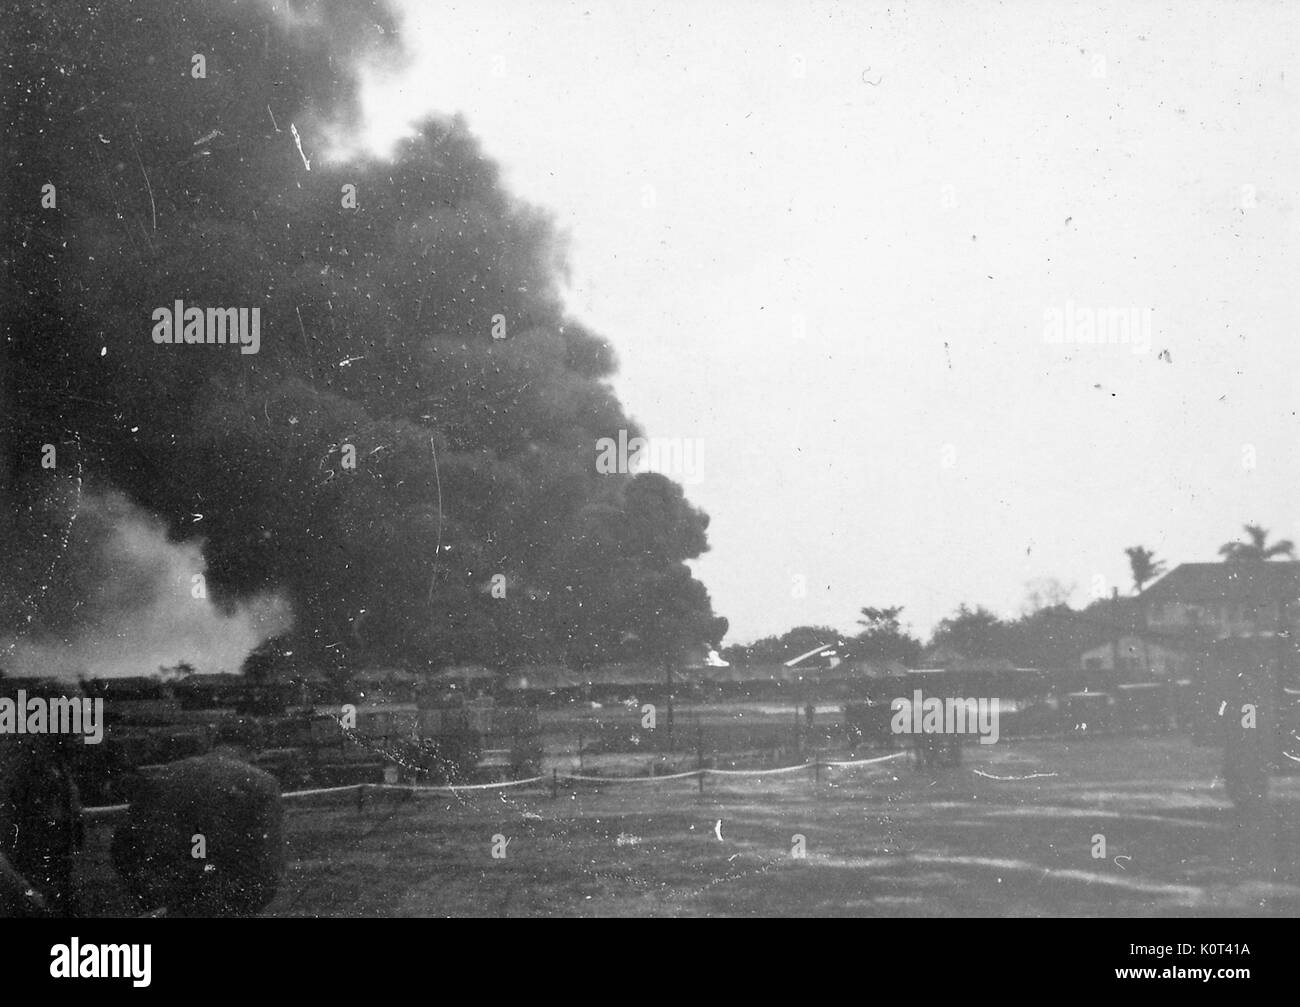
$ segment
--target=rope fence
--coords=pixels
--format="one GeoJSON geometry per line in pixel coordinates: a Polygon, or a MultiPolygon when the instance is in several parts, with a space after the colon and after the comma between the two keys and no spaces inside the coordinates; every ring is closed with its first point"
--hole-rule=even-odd
{"type": "MultiPolygon", "coordinates": [[[[522,779],[491,783],[432,786],[409,784],[363,783],[290,791],[281,794],[282,800],[290,801],[326,795],[352,794],[362,801],[367,793],[391,793],[453,795],[458,793],[492,791],[550,783],[553,794],[561,783],[584,783],[606,785],[652,784],[697,778],[701,787],[708,776],[726,777],[756,777],[786,774],[811,770],[819,777],[822,768],[842,769],[882,763],[904,757],[909,753],[901,751],[875,758],[846,761],[829,761],[817,760],[789,766],[750,770],[729,770],[706,768],[677,773],[639,777],[627,776],[594,776],[556,771],[549,776],[541,775],[522,779]]],[[[129,810],[129,804],[82,808],[82,814],[88,823],[109,821],[129,810]]]]}
{"type": "MultiPolygon", "coordinates": [[[[399,792],[421,792],[451,794],[460,792],[494,790],[531,785],[549,779],[543,775],[530,778],[493,783],[435,786],[428,786],[393,784],[359,784],[373,790],[399,792]]],[[[300,792],[292,792],[281,796],[286,797],[297,796],[300,792]]]]}
{"type": "Polygon", "coordinates": [[[640,777],[591,776],[576,774],[556,774],[552,779],[556,781],[565,780],[569,781],[608,784],[612,783],[621,784],[654,783],[665,781],[696,778],[710,770],[695,770],[679,773],[655,775],[640,777]]]}

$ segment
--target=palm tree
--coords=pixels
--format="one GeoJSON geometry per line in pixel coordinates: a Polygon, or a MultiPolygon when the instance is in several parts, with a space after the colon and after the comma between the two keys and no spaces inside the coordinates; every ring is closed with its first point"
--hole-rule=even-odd
{"type": "Polygon", "coordinates": [[[1165,562],[1156,560],[1154,552],[1140,545],[1124,549],[1128,558],[1136,593],[1140,594],[1145,584],[1153,580],[1165,570],[1165,562]]]}
{"type": "Polygon", "coordinates": [[[1250,539],[1248,543],[1236,541],[1227,543],[1220,548],[1219,553],[1227,562],[1262,562],[1279,556],[1294,559],[1295,546],[1291,540],[1282,539],[1268,546],[1267,542],[1269,531],[1258,525],[1248,524],[1243,527],[1250,539]]]}

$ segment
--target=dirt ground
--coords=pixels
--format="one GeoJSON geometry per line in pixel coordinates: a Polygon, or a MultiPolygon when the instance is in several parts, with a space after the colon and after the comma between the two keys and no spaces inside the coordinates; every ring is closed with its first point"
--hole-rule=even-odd
{"type": "MultiPolygon", "coordinates": [[[[1177,735],[1154,738],[1098,738],[967,746],[961,768],[918,770],[906,758],[869,766],[824,770],[819,785],[810,771],[760,778],[708,778],[702,796],[694,779],[579,787],[551,799],[549,787],[465,795],[370,798],[360,812],[353,800],[291,805],[288,815],[289,870],[269,916],[1294,916],[1300,913],[1300,777],[1274,777],[1270,811],[1260,818],[1243,819],[1225,800],[1216,778],[1220,754],[1177,735]]],[[[120,912],[106,858],[109,829],[92,829],[87,867],[99,912],[120,912]]]]}
{"type": "Polygon", "coordinates": [[[1297,915],[1300,911],[1300,777],[1275,778],[1270,812],[1245,820],[1226,802],[1215,779],[1221,754],[1180,737],[1062,741],[970,746],[960,769],[917,770],[906,760],[826,771],[817,785],[809,772],[755,779],[709,777],[702,796],[695,780],[613,785],[567,792],[552,801],[548,790],[371,802],[370,808],[296,809],[290,813],[291,868],[272,915],[619,915],[972,915],[1055,916],[1297,915]],[[506,839],[504,859],[491,857],[497,836],[506,839]]]}

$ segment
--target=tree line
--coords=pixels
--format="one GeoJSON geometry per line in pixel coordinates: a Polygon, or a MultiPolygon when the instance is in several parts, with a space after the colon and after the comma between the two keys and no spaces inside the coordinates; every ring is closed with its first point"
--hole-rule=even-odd
{"type": "MultiPolygon", "coordinates": [[[[902,623],[903,606],[862,607],[856,633],[845,634],[830,625],[797,626],[783,634],[766,636],[752,643],[727,646],[722,652],[723,659],[742,665],[781,663],[821,646],[834,647],[839,659],[897,663],[914,668],[955,654],[967,659],[1009,660],[1018,666],[1059,667],[1074,666],[1083,651],[1114,640],[1116,633],[1142,628],[1141,593],[1168,568],[1149,548],[1139,545],[1125,548],[1134,592],[1129,595],[1095,599],[1079,610],[1068,605],[1070,590],[1054,580],[1030,585],[1024,611],[1017,617],[1005,618],[984,606],[963,604],[937,624],[926,641],[919,638],[902,623]]],[[[1218,551],[1225,563],[1255,563],[1294,558],[1295,546],[1289,539],[1270,541],[1270,531],[1256,524],[1246,524],[1245,539],[1226,542],[1218,551]]]]}

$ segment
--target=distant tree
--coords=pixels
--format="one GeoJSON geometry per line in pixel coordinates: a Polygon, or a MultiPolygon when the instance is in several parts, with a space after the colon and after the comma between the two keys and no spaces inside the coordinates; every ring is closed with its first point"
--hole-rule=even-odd
{"type": "Polygon", "coordinates": [[[285,667],[287,660],[282,638],[271,638],[254,648],[245,659],[241,667],[241,673],[251,681],[260,683],[270,680],[276,672],[285,667]]]}
{"type": "Polygon", "coordinates": [[[798,626],[779,636],[771,635],[758,639],[747,645],[733,644],[722,650],[721,656],[733,664],[773,664],[783,662],[807,652],[820,645],[834,645],[840,641],[842,635],[835,628],[826,626],[798,626]]]}
{"type": "Polygon", "coordinates": [[[825,626],[800,626],[792,629],[780,637],[780,660],[785,661],[801,655],[821,645],[833,646],[841,641],[841,634],[836,628],[825,626]]]}
{"type": "Polygon", "coordinates": [[[914,666],[919,663],[922,650],[921,642],[902,629],[900,619],[903,608],[898,606],[880,608],[865,607],[860,610],[862,616],[857,623],[864,628],[855,638],[851,646],[852,656],[861,658],[899,661],[908,666],[914,666]]]}
{"type": "Polygon", "coordinates": [[[930,644],[931,649],[947,649],[971,659],[1008,657],[1015,648],[1015,635],[1013,626],[1003,621],[992,612],[979,605],[972,609],[963,603],[954,614],[940,621],[933,632],[930,644]]]}
{"type": "Polygon", "coordinates": [[[1129,562],[1132,577],[1136,593],[1140,594],[1146,584],[1158,577],[1165,569],[1165,563],[1156,559],[1152,551],[1142,546],[1129,547],[1124,550],[1129,562]]]}
{"type": "Polygon", "coordinates": [[[864,633],[870,633],[886,631],[898,631],[900,623],[900,617],[903,610],[902,605],[892,607],[865,607],[859,610],[862,617],[858,621],[858,625],[864,626],[864,633]]]}
{"type": "Polygon", "coordinates": [[[740,666],[756,663],[755,655],[762,646],[775,642],[775,637],[769,637],[749,644],[732,644],[720,650],[720,656],[730,664],[740,666]]]}
{"type": "Polygon", "coordinates": [[[1247,524],[1243,527],[1251,541],[1245,543],[1237,541],[1225,543],[1218,552],[1229,562],[1260,562],[1283,556],[1289,559],[1294,559],[1295,546],[1291,540],[1283,539],[1271,544],[1267,543],[1269,531],[1259,525],[1247,524]]]}
{"type": "Polygon", "coordinates": [[[1067,585],[1055,578],[1040,578],[1026,583],[1026,594],[1022,614],[1031,615],[1041,610],[1068,605],[1069,600],[1075,589],[1073,584],[1067,585]]]}
{"type": "Polygon", "coordinates": [[[1082,611],[1077,611],[1064,604],[1044,607],[1025,615],[1008,627],[1013,646],[1007,655],[1020,666],[1058,669],[1077,666],[1079,655],[1085,651],[1113,639],[1117,615],[1128,619],[1130,610],[1121,605],[1119,614],[1110,598],[1093,603],[1082,611]]]}

